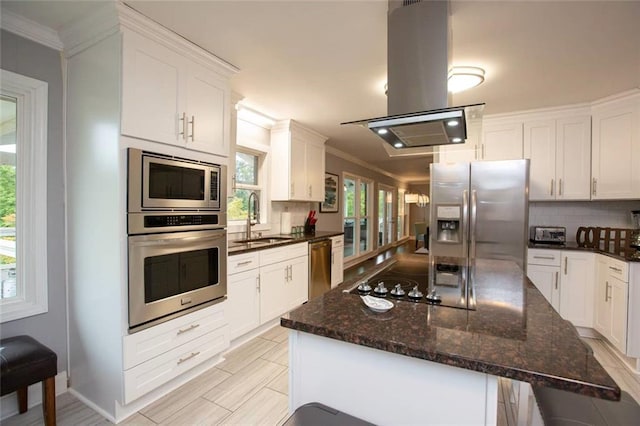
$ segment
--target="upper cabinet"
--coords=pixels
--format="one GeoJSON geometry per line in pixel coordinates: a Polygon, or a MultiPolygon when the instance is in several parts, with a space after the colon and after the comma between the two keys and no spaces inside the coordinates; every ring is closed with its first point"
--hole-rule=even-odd
{"type": "Polygon", "coordinates": [[[640,198],[640,136],[640,90],[635,90],[628,95],[596,103],[592,109],[593,136],[592,145],[592,176],[591,199],[635,199],[640,198]]]}
{"type": "Polygon", "coordinates": [[[122,134],[138,138],[175,145],[216,155],[228,156],[230,142],[230,87],[227,75],[214,65],[205,66],[206,62],[201,62],[156,40],[151,39],[132,31],[126,31],[123,35],[122,112],[122,134]]]}
{"type": "Polygon", "coordinates": [[[530,159],[530,200],[535,201],[562,200],[590,200],[591,126],[590,116],[586,115],[579,115],[572,117],[556,119],[533,120],[524,122],[524,157],[530,159]]]}
{"type": "Polygon", "coordinates": [[[523,127],[522,122],[501,122],[489,120],[484,121],[481,142],[478,155],[478,159],[483,160],[500,160],[523,159],[523,127]]]}
{"type": "Polygon", "coordinates": [[[277,123],[271,130],[271,141],[272,161],[279,161],[272,164],[271,197],[272,201],[316,201],[320,202],[324,200],[325,142],[327,138],[312,130],[307,128],[292,120],[285,120],[277,123]]]}

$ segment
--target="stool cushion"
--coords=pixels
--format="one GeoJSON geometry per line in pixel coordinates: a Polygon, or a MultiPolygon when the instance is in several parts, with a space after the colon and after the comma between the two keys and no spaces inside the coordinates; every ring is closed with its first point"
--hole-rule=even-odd
{"type": "Polygon", "coordinates": [[[545,426],[598,425],[614,426],[638,424],[640,417],[640,406],[627,392],[621,391],[621,401],[611,401],[585,396],[570,392],[550,388],[534,387],[534,394],[540,410],[545,426]]]}
{"type": "Polygon", "coordinates": [[[4,395],[51,377],[57,375],[57,355],[50,349],[29,336],[22,335],[7,338],[0,340],[0,374],[3,378],[0,381],[1,395],[4,395]]]}

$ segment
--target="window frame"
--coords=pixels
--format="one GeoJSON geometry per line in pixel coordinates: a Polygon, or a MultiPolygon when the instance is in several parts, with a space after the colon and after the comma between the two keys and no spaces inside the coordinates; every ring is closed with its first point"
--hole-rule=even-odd
{"type": "MultiPolygon", "coordinates": [[[[259,191],[259,202],[260,206],[259,217],[259,224],[253,227],[254,230],[262,230],[268,223],[268,208],[264,208],[268,205],[268,198],[266,193],[268,192],[267,177],[267,158],[268,152],[240,145],[236,145],[233,158],[234,164],[236,160],[235,156],[239,153],[247,154],[257,156],[258,160],[256,175],[258,184],[256,185],[237,183],[234,174],[233,195],[229,198],[233,198],[237,189],[243,189],[253,191],[259,191]]],[[[244,231],[244,226],[246,226],[246,219],[228,220],[228,226],[241,227],[244,231]]]]}
{"type": "Polygon", "coordinates": [[[1,91],[3,95],[17,99],[16,136],[17,134],[16,159],[16,283],[18,290],[18,297],[0,300],[0,322],[6,322],[48,312],[47,232],[47,131],[48,109],[48,83],[5,70],[0,68],[1,91]]]}

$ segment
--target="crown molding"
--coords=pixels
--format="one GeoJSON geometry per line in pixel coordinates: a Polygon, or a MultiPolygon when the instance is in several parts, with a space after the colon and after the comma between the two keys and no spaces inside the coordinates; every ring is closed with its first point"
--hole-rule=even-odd
{"type": "Polygon", "coordinates": [[[0,28],[45,46],[59,51],[63,50],[63,44],[57,32],[50,28],[8,10],[3,10],[0,16],[0,28]]]}

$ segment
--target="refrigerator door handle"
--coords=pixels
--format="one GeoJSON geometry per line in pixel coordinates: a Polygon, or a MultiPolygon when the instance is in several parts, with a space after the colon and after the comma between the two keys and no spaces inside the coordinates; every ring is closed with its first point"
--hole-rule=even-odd
{"type": "Polygon", "coordinates": [[[469,252],[468,251],[468,246],[469,220],[469,191],[464,189],[462,196],[463,203],[462,220],[462,244],[463,244],[462,248],[464,256],[468,256],[469,252]]]}
{"type": "Polygon", "coordinates": [[[471,194],[470,221],[470,237],[471,241],[470,252],[469,254],[471,259],[475,259],[476,253],[476,239],[477,217],[477,194],[476,190],[472,190],[471,194]]]}

